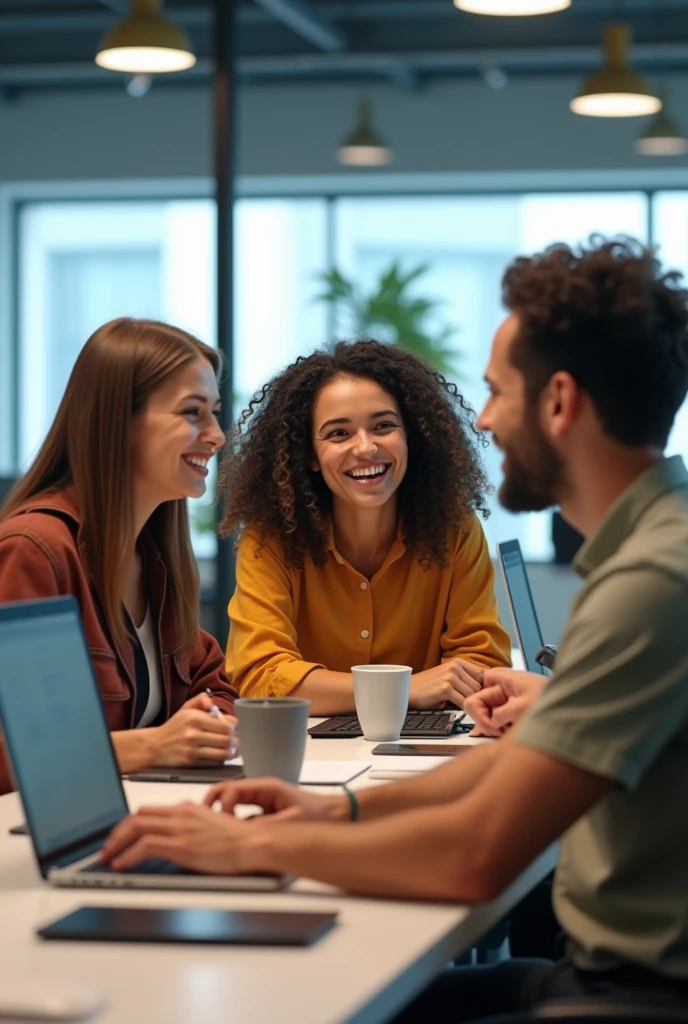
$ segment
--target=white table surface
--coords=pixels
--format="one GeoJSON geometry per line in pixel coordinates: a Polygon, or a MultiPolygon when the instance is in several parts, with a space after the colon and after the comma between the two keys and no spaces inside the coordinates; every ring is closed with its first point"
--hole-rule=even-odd
{"type": "MultiPolygon", "coordinates": [[[[40,880],[27,836],[10,836],[6,830],[23,819],[19,798],[12,793],[0,799],[0,979],[59,979],[88,984],[106,995],[107,1006],[95,1019],[106,1024],[300,1024],[382,1024],[437,975],[448,961],[470,947],[553,868],[555,853],[549,849],[497,900],[478,906],[364,899],[345,895],[333,888],[304,880],[297,881],[288,892],[276,894],[88,891],[53,888],[40,880]],[[161,907],[210,906],[227,909],[339,911],[338,925],[311,948],[295,949],[140,944],[45,942],[35,937],[36,928],[80,906],[88,904],[161,907]]],[[[374,767],[408,766],[410,758],[370,757],[373,745],[363,740],[308,740],[307,760],[369,760],[374,767]]],[[[174,803],[182,799],[200,799],[207,787],[185,784],[125,782],[125,787],[132,810],[143,803],[174,803]]],[[[475,742],[463,737],[453,737],[455,743],[475,742]]],[[[351,785],[367,785],[363,775],[351,785]]]]}

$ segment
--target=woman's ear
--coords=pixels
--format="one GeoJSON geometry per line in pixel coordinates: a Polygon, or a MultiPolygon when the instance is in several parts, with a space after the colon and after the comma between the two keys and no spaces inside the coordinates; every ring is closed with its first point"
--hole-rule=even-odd
{"type": "Polygon", "coordinates": [[[320,472],[320,466],[318,461],[314,454],[312,456],[309,465],[313,472],[320,472]]]}

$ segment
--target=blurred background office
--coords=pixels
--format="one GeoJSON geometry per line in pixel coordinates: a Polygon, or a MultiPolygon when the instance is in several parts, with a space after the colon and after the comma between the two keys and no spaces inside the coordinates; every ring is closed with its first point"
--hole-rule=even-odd
{"type": "MultiPolygon", "coordinates": [[[[232,325],[223,342],[231,348],[233,402],[238,411],[254,389],[296,356],[332,338],[367,334],[406,343],[453,377],[476,409],[485,398],[482,376],[493,331],[500,320],[500,276],[510,258],[556,241],[579,242],[592,232],[628,233],[657,245],[663,261],[688,272],[688,6],[681,0],[272,0],[141,0],[0,0],[0,477],[13,478],[34,453],[50,422],[79,348],[97,325],[120,314],[163,318],[215,344],[218,334],[213,99],[219,17],[233,63],[231,159],[224,169],[234,195],[232,325]],[[143,74],[123,51],[144,22],[148,33],[160,31],[183,69],[143,74]]],[[[518,536],[528,561],[547,640],[555,640],[575,583],[568,569],[556,566],[551,513],[514,517],[497,508],[485,526],[490,543],[518,536]]],[[[194,540],[209,598],[215,593],[216,542],[210,496],[193,508],[194,540]]],[[[688,453],[688,411],[683,410],[671,438],[670,451],[688,453]]],[[[558,525],[559,562],[576,546],[558,525]]],[[[499,483],[499,454],[490,448],[485,455],[493,481],[499,483]]]]}

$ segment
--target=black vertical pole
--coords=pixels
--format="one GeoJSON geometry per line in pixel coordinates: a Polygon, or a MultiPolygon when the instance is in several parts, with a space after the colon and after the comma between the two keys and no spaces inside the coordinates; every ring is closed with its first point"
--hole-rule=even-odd
{"type": "MultiPolygon", "coordinates": [[[[214,153],[215,195],[217,208],[217,344],[225,358],[226,366],[224,378],[221,388],[223,429],[230,430],[233,417],[233,316],[234,312],[233,291],[233,244],[234,240],[233,219],[235,173],[236,77],[236,0],[214,0],[215,18],[214,127],[214,153]]],[[[224,648],[228,633],[227,604],[235,586],[235,560],[232,539],[219,540],[216,561],[215,636],[224,648]]]]}

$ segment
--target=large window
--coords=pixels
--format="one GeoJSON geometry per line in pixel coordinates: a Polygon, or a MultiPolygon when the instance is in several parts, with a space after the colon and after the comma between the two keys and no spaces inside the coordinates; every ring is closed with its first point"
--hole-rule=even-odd
{"type": "MultiPolygon", "coordinates": [[[[413,285],[419,297],[439,298],[442,322],[454,326],[459,385],[476,411],[486,398],[482,379],[493,332],[504,314],[500,304],[500,281],[505,265],[518,253],[536,250],[553,241],[578,241],[597,231],[608,235],[623,232],[645,240],[649,197],[639,192],[594,194],[529,194],[469,197],[431,196],[241,199],[236,208],[234,397],[236,410],[276,371],[337,333],[327,309],[317,301],[320,274],[335,265],[365,290],[373,289],[381,273],[396,261],[403,269],[426,263],[428,271],[413,285]]],[[[129,201],[33,202],[22,205],[19,218],[18,393],[18,449],[20,467],[32,457],[51,422],[78,351],[92,331],[107,320],[124,315],[155,317],[174,323],[214,344],[215,286],[214,211],[210,199],[129,201]]],[[[492,501],[493,514],[485,526],[490,544],[517,535],[530,559],[550,558],[549,514],[513,517],[492,501]]],[[[688,265],[688,194],[659,196],[653,201],[656,227],[670,262],[688,265]]],[[[216,543],[201,503],[192,510],[195,548],[200,556],[212,555],[216,543]]],[[[490,447],[485,456],[491,480],[498,486],[500,455],[490,447]]],[[[688,450],[688,420],[678,443],[688,450]]]]}
{"type": "MultiPolygon", "coordinates": [[[[30,203],[20,213],[19,391],[18,444],[20,466],[26,465],[38,448],[55,413],[78,352],[91,333],[102,323],[122,315],[166,320],[193,333],[205,341],[215,345],[215,267],[214,206],[210,200],[175,201],[30,203]]],[[[325,336],[325,312],[312,303],[316,289],[315,272],[324,268],[325,238],[325,209],[322,200],[239,202],[237,210],[235,401],[238,408],[267,378],[306,348],[320,344],[325,336]]],[[[213,496],[190,503],[194,544],[198,556],[212,556],[216,546],[211,517],[204,511],[213,496]]]]}
{"type": "MultiPolygon", "coordinates": [[[[460,373],[458,384],[477,412],[487,397],[483,379],[493,333],[504,315],[500,299],[500,280],[506,264],[519,253],[536,251],[555,241],[579,242],[595,231],[608,235],[624,232],[646,240],[647,200],[641,192],[616,194],[558,194],[452,198],[448,197],[349,199],[337,202],[336,259],[341,269],[361,283],[364,288],[373,288],[378,277],[395,260],[410,268],[424,263],[429,268],[416,287],[426,295],[443,299],[442,318],[457,329],[455,337],[460,373]]],[[[550,513],[516,517],[502,509],[493,497],[491,517],[484,526],[492,549],[497,541],[519,536],[528,559],[549,559],[552,553],[550,513]]],[[[484,455],[493,484],[499,484],[501,454],[491,445],[484,455]]]]}

